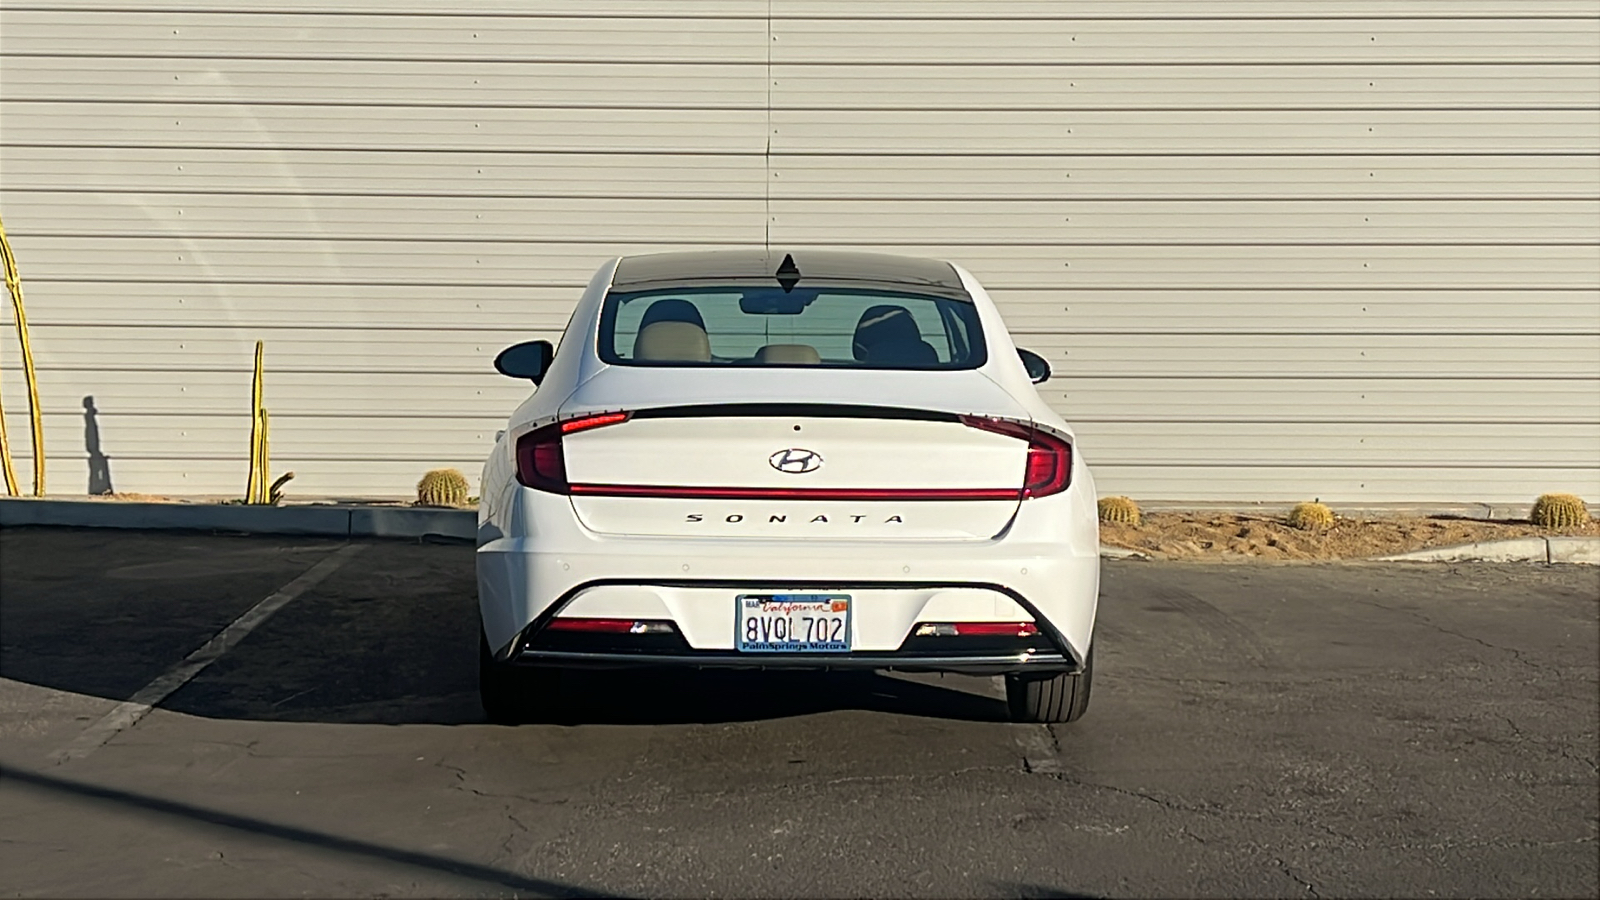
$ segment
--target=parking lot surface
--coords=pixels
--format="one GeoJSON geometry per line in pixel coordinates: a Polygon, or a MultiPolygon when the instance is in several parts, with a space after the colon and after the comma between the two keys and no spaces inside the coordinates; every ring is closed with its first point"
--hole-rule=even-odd
{"type": "Polygon", "coordinates": [[[21,896],[672,895],[683,896],[1595,896],[1600,878],[1597,720],[1600,716],[1600,570],[1591,567],[1392,565],[1216,566],[1125,561],[1105,565],[1093,704],[1082,722],[1053,727],[1009,725],[992,679],[874,674],[684,673],[586,676],[566,723],[509,727],[485,725],[475,694],[476,618],[471,547],[376,541],[357,547],[310,539],[12,528],[0,536],[0,892],[21,896]],[[172,690],[147,716],[126,702],[155,686],[172,690]]]}

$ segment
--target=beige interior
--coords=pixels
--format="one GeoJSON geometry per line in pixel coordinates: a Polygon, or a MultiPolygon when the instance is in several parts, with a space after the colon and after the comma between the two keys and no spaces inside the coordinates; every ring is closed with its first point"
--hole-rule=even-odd
{"type": "Polygon", "coordinates": [[[636,337],[633,354],[634,360],[660,362],[709,362],[711,358],[707,333],[703,328],[692,323],[677,321],[659,321],[646,326],[636,337]]]}
{"type": "Polygon", "coordinates": [[[814,365],[822,362],[819,353],[813,346],[802,344],[769,344],[759,349],[755,356],[756,362],[762,364],[814,365]]]}

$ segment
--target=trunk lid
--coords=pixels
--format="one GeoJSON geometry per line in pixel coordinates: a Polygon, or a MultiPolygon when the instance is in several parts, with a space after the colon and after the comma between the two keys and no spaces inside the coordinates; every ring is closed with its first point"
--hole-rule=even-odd
{"type": "Polygon", "coordinates": [[[977,415],[1027,419],[1025,412],[1004,391],[977,372],[808,372],[651,370],[612,368],[581,386],[563,406],[563,416],[618,409],[634,413],[630,421],[565,436],[564,458],[575,511],[587,528],[603,533],[687,537],[747,537],[840,540],[929,539],[984,540],[1002,531],[1017,509],[1027,458],[1026,441],[964,425],[959,416],[977,415]]]}

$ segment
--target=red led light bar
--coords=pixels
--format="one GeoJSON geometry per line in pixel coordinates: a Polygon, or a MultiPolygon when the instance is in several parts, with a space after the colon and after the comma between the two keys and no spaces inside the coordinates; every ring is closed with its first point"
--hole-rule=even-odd
{"type": "Polygon", "coordinates": [[[587,416],[565,420],[560,423],[560,433],[569,434],[604,426],[621,423],[629,419],[631,414],[627,412],[614,412],[587,416]]]}
{"type": "Polygon", "coordinates": [[[973,622],[969,623],[952,623],[958,636],[1005,636],[1028,637],[1038,635],[1038,627],[1033,623],[989,622],[973,622]]]}
{"type": "Polygon", "coordinates": [[[568,488],[572,495],[625,497],[729,500],[897,501],[982,500],[1017,501],[1021,494],[1021,490],[1004,488],[912,489],[846,488],[788,488],[594,484],[570,484],[568,488]]]}
{"type": "Polygon", "coordinates": [[[628,633],[636,621],[632,619],[558,617],[551,620],[546,626],[546,630],[553,631],[587,632],[594,633],[628,633]]]}

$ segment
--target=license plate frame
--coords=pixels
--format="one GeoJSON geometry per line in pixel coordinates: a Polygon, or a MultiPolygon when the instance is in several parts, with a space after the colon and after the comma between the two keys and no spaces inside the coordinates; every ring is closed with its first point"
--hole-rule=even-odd
{"type": "Polygon", "coordinates": [[[852,644],[853,604],[851,595],[838,593],[767,592],[735,595],[735,650],[740,653],[773,654],[849,653],[852,644]],[[814,640],[820,634],[814,629],[826,622],[825,640],[814,640]],[[779,627],[781,621],[782,640],[777,640],[779,627]],[[793,640],[791,635],[802,639],[793,640]]]}

